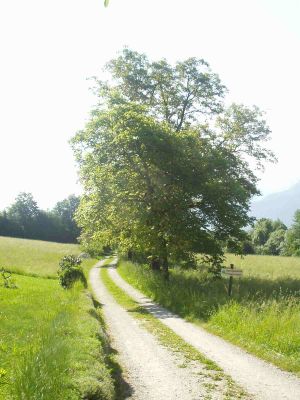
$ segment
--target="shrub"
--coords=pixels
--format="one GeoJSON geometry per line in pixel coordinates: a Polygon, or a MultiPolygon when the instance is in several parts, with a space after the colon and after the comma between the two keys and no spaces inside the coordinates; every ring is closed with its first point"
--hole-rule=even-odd
{"type": "Polygon", "coordinates": [[[202,255],[201,262],[205,265],[207,265],[209,273],[211,273],[214,278],[216,279],[220,279],[221,277],[221,270],[223,266],[223,262],[225,261],[225,256],[221,255],[212,255],[214,256],[206,255],[202,255]]]}
{"type": "Polygon", "coordinates": [[[13,289],[17,288],[17,287],[13,279],[12,280],[12,276],[11,272],[7,271],[3,268],[1,269],[0,270],[0,274],[2,278],[3,282],[3,286],[8,289],[13,289]]]}
{"type": "Polygon", "coordinates": [[[87,281],[85,277],[84,273],[81,267],[81,262],[82,262],[81,258],[73,255],[68,255],[63,257],[59,263],[59,268],[58,273],[60,285],[66,289],[71,288],[76,281],[81,281],[86,288],[87,286],[87,281]]]}

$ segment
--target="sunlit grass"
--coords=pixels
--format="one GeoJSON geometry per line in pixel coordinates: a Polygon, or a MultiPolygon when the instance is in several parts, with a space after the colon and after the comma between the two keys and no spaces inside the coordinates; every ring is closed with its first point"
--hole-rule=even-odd
{"type": "Polygon", "coordinates": [[[72,400],[84,398],[103,399],[113,399],[114,393],[114,387],[108,370],[105,364],[105,355],[99,338],[105,346],[105,336],[101,330],[97,316],[97,311],[93,306],[91,300],[79,285],[70,291],[65,290],[60,287],[57,280],[49,280],[19,275],[15,275],[17,289],[6,289],[0,286],[0,365],[2,372],[0,376],[0,399],[29,400],[72,400]]]}
{"type": "MultiPolygon", "coordinates": [[[[5,289],[0,275],[0,399],[11,400],[77,400],[81,399],[112,400],[115,396],[114,383],[110,373],[112,366],[107,351],[109,346],[104,331],[99,309],[94,307],[92,299],[79,283],[71,290],[64,290],[56,279],[43,279],[47,277],[56,278],[60,259],[67,254],[80,254],[79,245],[73,245],[0,237],[0,267],[16,272],[13,276],[17,289],[5,289]]],[[[93,259],[84,259],[82,265],[86,274],[97,261],[93,259]]]]}
{"type": "Polygon", "coordinates": [[[242,257],[231,254],[226,254],[227,259],[226,264],[232,263],[238,268],[242,268],[245,276],[257,277],[271,279],[286,277],[296,278],[300,279],[300,257],[291,257],[259,255],[249,255],[242,257]]]}
{"type": "Polygon", "coordinates": [[[29,275],[48,277],[56,277],[59,260],[66,254],[72,254],[77,255],[81,253],[79,245],[73,244],[65,244],[42,241],[23,239],[4,237],[0,237],[0,269],[3,267],[11,271],[18,273],[25,273],[29,275]]]}

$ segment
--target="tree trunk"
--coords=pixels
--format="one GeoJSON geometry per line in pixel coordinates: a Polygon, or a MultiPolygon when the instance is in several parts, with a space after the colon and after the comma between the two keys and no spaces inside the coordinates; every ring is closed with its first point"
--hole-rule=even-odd
{"type": "Polygon", "coordinates": [[[155,271],[159,271],[160,269],[160,261],[158,257],[153,257],[151,260],[150,265],[152,270],[155,271]]]}
{"type": "Polygon", "coordinates": [[[164,279],[168,281],[169,279],[169,264],[167,255],[165,255],[162,260],[162,267],[163,275],[164,279]]]}
{"type": "Polygon", "coordinates": [[[129,248],[127,255],[128,260],[132,261],[133,257],[133,251],[130,249],[129,248]]]}

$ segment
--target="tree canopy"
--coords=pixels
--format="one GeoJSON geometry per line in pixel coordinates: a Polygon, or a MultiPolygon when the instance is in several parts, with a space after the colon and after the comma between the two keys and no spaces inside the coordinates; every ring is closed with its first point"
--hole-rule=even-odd
{"type": "Polygon", "coordinates": [[[223,99],[226,89],[204,60],[192,58],[172,66],[165,59],[151,63],[146,56],[125,48],[121,54],[107,65],[112,80],[105,82],[95,79],[96,84],[95,91],[99,98],[98,106],[92,111],[90,120],[82,131],[78,132],[71,142],[80,168],[80,177],[85,190],[77,216],[77,221],[83,229],[82,241],[98,242],[138,254],[163,267],[167,276],[168,262],[190,261],[195,253],[201,252],[214,256],[222,255],[224,242],[238,243],[245,235],[243,228],[252,222],[248,215],[250,198],[258,192],[256,185],[257,179],[250,167],[250,161],[261,168],[264,161],[273,159],[273,155],[263,145],[270,132],[259,109],[235,104],[225,109],[223,99]]]}
{"type": "Polygon", "coordinates": [[[285,240],[283,246],[283,254],[286,255],[300,256],[300,209],[297,209],[294,216],[294,221],[291,227],[286,233],[285,240]]]}
{"type": "MultiPolygon", "coordinates": [[[[268,218],[262,218],[256,221],[252,229],[247,234],[246,239],[241,242],[241,244],[245,254],[281,255],[286,256],[300,256],[300,210],[296,210],[294,217],[294,222],[289,229],[281,220],[272,220],[268,218]]],[[[231,251],[232,250],[229,245],[227,250],[231,251]]]]}

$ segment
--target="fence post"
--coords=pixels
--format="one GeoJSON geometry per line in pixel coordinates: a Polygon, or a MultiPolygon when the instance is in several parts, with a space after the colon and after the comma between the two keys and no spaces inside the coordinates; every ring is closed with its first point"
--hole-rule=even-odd
{"type": "MultiPolygon", "coordinates": [[[[229,297],[231,297],[232,293],[233,277],[234,276],[230,276],[229,279],[228,294],[229,297]]],[[[233,269],[234,267],[234,265],[232,264],[230,264],[230,268],[233,269]]]]}

